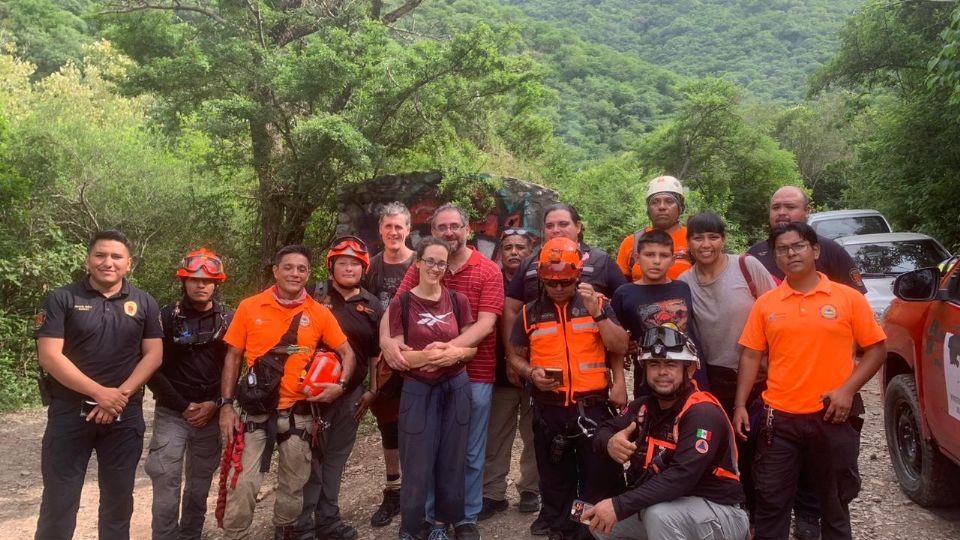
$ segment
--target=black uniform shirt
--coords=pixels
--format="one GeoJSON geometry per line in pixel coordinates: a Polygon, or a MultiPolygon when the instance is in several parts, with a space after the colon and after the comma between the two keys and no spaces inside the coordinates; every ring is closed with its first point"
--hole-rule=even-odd
{"type": "Polygon", "coordinates": [[[362,383],[367,375],[369,359],[375,357],[379,352],[379,337],[378,328],[383,312],[379,299],[362,287],[359,293],[346,300],[328,281],[325,291],[325,298],[321,297],[320,302],[330,309],[347,338],[356,358],[356,366],[353,374],[347,384],[348,393],[362,383]]]}
{"type": "MultiPolygon", "coordinates": [[[[730,471],[737,470],[732,429],[722,409],[711,403],[699,403],[690,407],[681,420],[675,450],[667,452],[657,462],[661,472],[647,475],[644,480],[613,499],[613,505],[619,521],[658,503],[668,502],[684,496],[698,496],[719,504],[734,505],[744,503],[745,497],[740,481],[715,475],[713,471],[718,466],[730,471]]],[[[633,422],[643,422],[637,438],[638,454],[631,462],[631,470],[639,465],[637,461],[643,461],[641,453],[646,451],[646,438],[647,434],[661,440],[672,440],[673,422],[687,398],[682,399],[670,409],[662,410],[653,396],[636,399],[618,416],[601,425],[594,439],[594,451],[607,456],[607,445],[610,438],[633,422]],[[643,403],[647,405],[645,420],[637,417],[643,403]]],[[[631,476],[638,477],[639,473],[632,472],[631,476]]]]}
{"type": "MultiPolygon", "coordinates": [[[[816,269],[824,274],[832,281],[849,286],[865,294],[867,290],[863,282],[859,271],[854,261],[844,248],[834,241],[821,235],[816,235],[820,249],[820,256],[816,262],[816,269]]],[[[757,258],[776,279],[779,284],[784,278],[786,274],[776,265],[774,252],[766,239],[754,244],[747,252],[757,258]]]]}
{"type": "MultiPolygon", "coordinates": [[[[133,286],[125,279],[119,293],[107,298],[91,286],[88,275],[81,280],[56,289],[49,294],[37,319],[35,337],[63,338],[63,354],[85,375],[101,385],[110,388],[117,388],[130,376],[142,357],[142,343],[144,339],[162,338],[158,304],[152,296],[133,286]]],[[[55,398],[81,400],[86,398],[54,380],[50,391],[55,398]]],[[[131,404],[142,400],[142,393],[130,397],[131,404]]]]}
{"type": "Polygon", "coordinates": [[[220,396],[220,382],[227,346],[222,338],[232,319],[233,310],[216,300],[212,309],[204,312],[197,311],[185,297],[176,304],[165,306],[161,309],[164,336],[163,363],[148,383],[159,405],[181,413],[193,402],[198,403],[214,400],[220,396]]]}
{"type": "MultiPolygon", "coordinates": [[[[617,288],[626,283],[626,279],[614,260],[607,253],[602,250],[579,243],[584,258],[580,281],[593,285],[596,290],[608,298],[612,297],[617,288]]],[[[540,295],[540,281],[537,271],[541,249],[537,249],[534,254],[524,259],[506,288],[505,293],[506,297],[522,301],[525,304],[536,300],[540,295]]]]}

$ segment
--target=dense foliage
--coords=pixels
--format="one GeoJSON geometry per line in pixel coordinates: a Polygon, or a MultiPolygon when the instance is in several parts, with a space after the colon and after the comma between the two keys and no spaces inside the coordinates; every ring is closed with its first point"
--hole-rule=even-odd
{"type": "Polygon", "coordinates": [[[688,214],[707,208],[725,215],[736,249],[765,233],[767,198],[781,184],[805,185],[818,210],[857,206],[881,209],[898,229],[928,232],[955,250],[960,248],[960,219],[952,205],[960,176],[960,10],[954,3],[887,0],[679,0],[671,3],[642,0],[332,0],[300,2],[269,0],[0,0],[0,338],[0,410],[35,401],[32,315],[48,291],[82,274],[83,242],[96,228],[119,227],[136,243],[134,281],[166,303],[180,294],[171,270],[182,253],[203,243],[224,254],[230,278],[225,299],[234,303],[261,285],[266,260],[279,244],[301,240],[323,246],[333,230],[332,204],[340,187],[390,173],[437,169],[445,196],[481,207],[491,201],[481,195],[506,174],[550,185],[582,212],[588,241],[609,250],[647,221],[643,195],[647,180],[664,172],[680,177],[687,189],[688,214]]]}

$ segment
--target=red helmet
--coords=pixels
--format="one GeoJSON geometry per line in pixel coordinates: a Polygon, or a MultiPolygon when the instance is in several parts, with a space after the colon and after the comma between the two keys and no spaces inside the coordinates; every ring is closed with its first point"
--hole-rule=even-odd
{"type": "Polygon", "coordinates": [[[370,264],[370,259],[365,242],[359,238],[354,236],[343,236],[334,240],[326,257],[326,263],[328,270],[332,270],[334,259],[340,256],[350,256],[359,260],[365,273],[370,264]]]}
{"type": "Polygon", "coordinates": [[[175,275],[181,279],[190,278],[208,279],[223,283],[227,277],[225,273],[222,261],[216,254],[204,248],[200,248],[187,254],[181,261],[175,275]]]}
{"type": "Polygon", "coordinates": [[[539,277],[544,280],[561,280],[576,279],[580,276],[582,265],[582,258],[578,243],[566,237],[557,237],[549,240],[542,247],[539,257],[538,272],[539,277]]]}
{"type": "Polygon", "coordinates": [[[330,351],[318,350],[314,354],[306,368],[307,373],[305,374],[301,388],[301,392],[308,397],[312,397],[320,394],[323,390],[321,385],[328,383],[337,383],[340,379],[342,370],[340,360],[337,354],[330,351]]]}

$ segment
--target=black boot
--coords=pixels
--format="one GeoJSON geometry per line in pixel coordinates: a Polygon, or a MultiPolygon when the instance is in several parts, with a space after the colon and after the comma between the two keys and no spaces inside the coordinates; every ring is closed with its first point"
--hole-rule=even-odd
{"type": "Polygon", "coordinates": [[[390,524],[393,517],[399,514],[399,510],[400,495],[399,490],[393,490],[385,489],[383,492],[383,500],[380,506],[371,518],[370,522],[372,527],[382,527],[390,524]]]}

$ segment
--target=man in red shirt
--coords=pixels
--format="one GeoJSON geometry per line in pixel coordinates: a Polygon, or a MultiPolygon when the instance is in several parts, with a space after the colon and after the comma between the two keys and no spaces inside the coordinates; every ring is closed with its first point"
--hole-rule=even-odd
{"type": "MultiPolygon", "coordinates": [[[[483,487],[483,473],[487,432],[495,374],[496,328],[497,319],[503,310],[504,292],[500,269],[487,257],[465,245],[470,225],[466,212],[455,205],[445,204],[436,209],[431,222],[431,235],[444,240],[450,248],[447,270],[442,282],[445,286],[467,297],[475,323],[450,344],[465,347],[479,347],[476,355],[467,367],[473,399],[467,447],[468,448],[465,483],[465,520],[455,525],[456,539],[472,540],[480,538],[476,523],[482,507],[483,487]]],[[[400,361],[401,344],[389,335],[386,322],[381,324],[381,349],[390,362],[400,361]]],[[[399,294],[409,290],[419,282],[419,276],[415,267],[410,267],[396,293],[399,294]]],[[[428,518],[431,513],[432,500],[428,500],[428,518]]]]}

